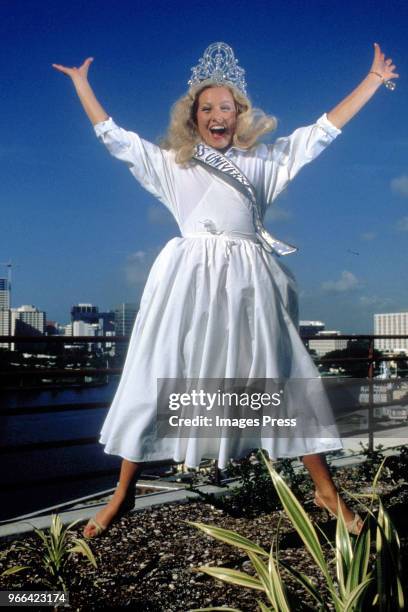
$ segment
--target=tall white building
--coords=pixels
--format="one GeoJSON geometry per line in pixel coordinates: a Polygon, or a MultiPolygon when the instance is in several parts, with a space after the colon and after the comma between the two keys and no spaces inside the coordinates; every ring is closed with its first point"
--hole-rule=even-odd
{"type": "Polygon", "coordinates": [[[79,320],[77,321],[73,321],[72,326],[72,336],[98,336],[100,329],[98,324],[92,324],[79,320]]]}
{"type": "MultiPolygon", "coordinates": [[[[374,335],[408,335],[408,312],[401,312],[397,313],[392,313],[374,314],[374,335]]],[[[384,350],[393,352],[397,352],[401,351],[408,352],[408,338],[404,339],[391,339],[381,339],[375,340],[375,347],[379,350],[384,350]]]]}
{"type": "MultiPolygon", "coordinates": [[[[36,308],[32,305],[23,305],[19,307],[10,309],[10,321],[11,335],[16,336],[40,336],[44,335],[46,326],[46,313],[36,308]]],[[[10,344],[11,350],[24,350],[21,343],[10,344]]]]}
{"type": "MultiPolygon", "coordinates": [[[[10,286],[8,278],[0,278],[0,335],[11,335],[11,327],[10,304],[10,286]]],[[[9,348],[9,345],[4,343],[0,343],[0,348],[9,348]]]]}
{"type": "MultiPolygon", "coordinates": [[[[11,335],[11,314],[10,309],[0,309],[0,335],[6,336],[11,335]]],[[[10,345],[6,343],[0,343],[0,348],[10,348],[10,345]]]]}
{"type": "Polygon", "coordinates": [[[22,335],[25,330],[27,336],[35,330],[43,334],[45,333],[46,319],[46,313],[37,309],[32,305],[23,305],[19,307],[11,309],[11,326],[13,335],[18,332],[22,335]]]}
{"type": "Polygon", "coordinates": [[[8,279],[6,278],[0,278],[0,311],[3,309],[9,309],[10,307],[10,284],[8,279]]]}
{"type": "MultiPolygon", "coordinates": [[[[89,323],[79,320],[72,322],[72,336],[84,336],[95,337],[100,335],[101,330],[98,323],[89,323]]],[[[94,348],[100,348],[102,344],[88,343],[88,350],[90,351],[94,348]]]]}
{"type": "MultiPolygon", "coordinates": [[[[10,309],[11,317],[11,335],[20,336],[43,335],[45,331],[46,323],[46,313],[37,309],[32,305],[23,305],[19,307],[10,309]]],[[[11,345],[12,350],[16,350],[16,344],[11,345]]],[[[17,345],[21,348],[19,344],[17,345]]]]}
{"type": "Polygon", "coordinates": [[[341,335],[341,331],[334,330],[330,331],[328,330],[326,331],[321,331],[316,334],[315,338],[309,340],[309,348],[315,350],[318,356],[321,357],[330,352],[336,350],[343,350],[347,348],[347,339],[325,339],[325,336],[336,335],[341,335]]]}
{"type": "Polygon", "coordinates": [[[62,335],[67,336],[72,336],[73,334],[73,327],[72,323],[68,323],[70,324],[62,325],[59,328],[60,331],[58,332],[62,335]]]}

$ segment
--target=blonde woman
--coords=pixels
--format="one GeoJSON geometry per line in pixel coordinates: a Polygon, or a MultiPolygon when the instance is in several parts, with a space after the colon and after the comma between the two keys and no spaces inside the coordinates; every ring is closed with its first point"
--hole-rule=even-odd
{"type": "MultiPolygon", "coordinates": [[[[189,80],[189,92],[175,104],[167,137],[159,147],[118,126],[98,102],[88,81],[89,58],[77,69],[54,64],[54,68],[69,76],[98,137],[114,157],[126,163],[134,177],[167,207],[179,225],[181,234],[167,243],[153,264],[143,294],[132,334],[121,380],[101,432],[105,452],[122,457],[120,478],[113,497],[84,528],[84,536],[95,537],[102,533],[127,506],[140,471],[147,462],[170,459],[196,468],[203,457],[216,458],[223,469],[231,458],[242,456],[255,447],[265,448],[272,458],[301,456],[315,484],[315,502],[336,514],[338,493],[329,473],[324,453],[343,447],[338,437],[272,437],[242,436],[239,430],[223,436],[156,436],[158,379],[230,379],[317,378],[318,374],[298,334],[296,285],[293,276],[277,257],[297,250],[271,235],[263,225],[264,212],[301,168],[320,154],[341,132],[341,128],[355,115],[383,84],[391,89],[390,79],[398,77],[391,59],[386,59],[376,43],[372,66],[360,84],[338,105],[311,125],[297,129],[290,137],[278,138],[273,145],[260,144],[257,139],[275,128],[275,119],[253,109],[246,92],[244,72],[238,65],[231,48],[223,42],[208,47],[189,80]]],[[[358,535],[362,520],[340,499],[341,507],[350,532],[358,535]]],[[[315,399],[305,396],[301,407],[307,418],[319,417],[315,399]]]]}

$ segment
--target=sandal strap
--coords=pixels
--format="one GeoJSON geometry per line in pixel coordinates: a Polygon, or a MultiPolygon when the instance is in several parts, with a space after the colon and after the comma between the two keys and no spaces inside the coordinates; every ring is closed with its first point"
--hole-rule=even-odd
{"type": "Polygon", "coordinates": [[[349,533],[356,535],[358,535],[359,534],[358,525],[359,522],[362,522],[362,519],[358,513],[355,513],[353,520],[346,523],[346,527],[349,533]]]}
{"type": "Polygon", "coordinates": [[[90,526],[95,527],[95,532],[96,530],[95,536],[91,536],[93,537],[97,536],[106,531],[107,527],[98,521],[94,518],[92,518],[88,521],[87,526],[90,526]]]}
{"type": "MultiPolygon", "coordinates": [[[[356,512],[353,519],[345,524],[346,528],[348,532],[354,535],[358,535],[360,531],[358,527],[359,522],[363,522],[361,516],[356,512]]],[[[324,503],[319,503],[318,500],[322,501],[318,494],[315,492],[314,501],[316,506],[326,510],[330,514],[337,519],[337,515],[324,503]]]]}

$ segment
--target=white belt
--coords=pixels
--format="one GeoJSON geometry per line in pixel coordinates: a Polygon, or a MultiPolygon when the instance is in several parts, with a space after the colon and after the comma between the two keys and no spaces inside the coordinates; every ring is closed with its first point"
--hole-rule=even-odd
{"type": "Polygon", "coordinates": [[[225,254],[227,258],[231,252],[231,246],[238,244],[234,238],[236,238],[248,240],[254,243],[260,244],[258,237],[255,233],[247,233],[234,230],[216,230],[213,220],[208,219],[199,222],[204,224],[206,231],[190,232],[183,234],[183,237],[188,238],[202,237],[206,238],[213,237],[220,238],[225,240],[225,254]]]}

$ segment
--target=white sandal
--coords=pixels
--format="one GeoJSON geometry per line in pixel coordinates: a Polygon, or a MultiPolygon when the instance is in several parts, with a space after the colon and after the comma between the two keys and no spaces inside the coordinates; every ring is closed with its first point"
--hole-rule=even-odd
{"type": "Polygon", "coordinates": [[[83,534],[85,538],[90,539],[100,536],[101,534],[107,530],[107,526],[106,526],[99,522],[93,517],[88,522],[86,526],[84,527],[83,534]],[[87,527],[93,527],[95,528],[95,532],[91,535],[87,535],[86,536],[85,531],[87,527]]]}
{"type": "MultiPolygon", "coordinates": [[[[362,529],[363,525],[363,521],[359,514],[355,513],[353,519],[345,523],[347,530],[350,534],[356,535],[358,536],[362,529]]],[[[335,518],[337,519],[337,515],[326,505],[320,497],[316,491],[315,493],[314,500],[314,504],[318,507],[324,509],[335,518]]]]}

